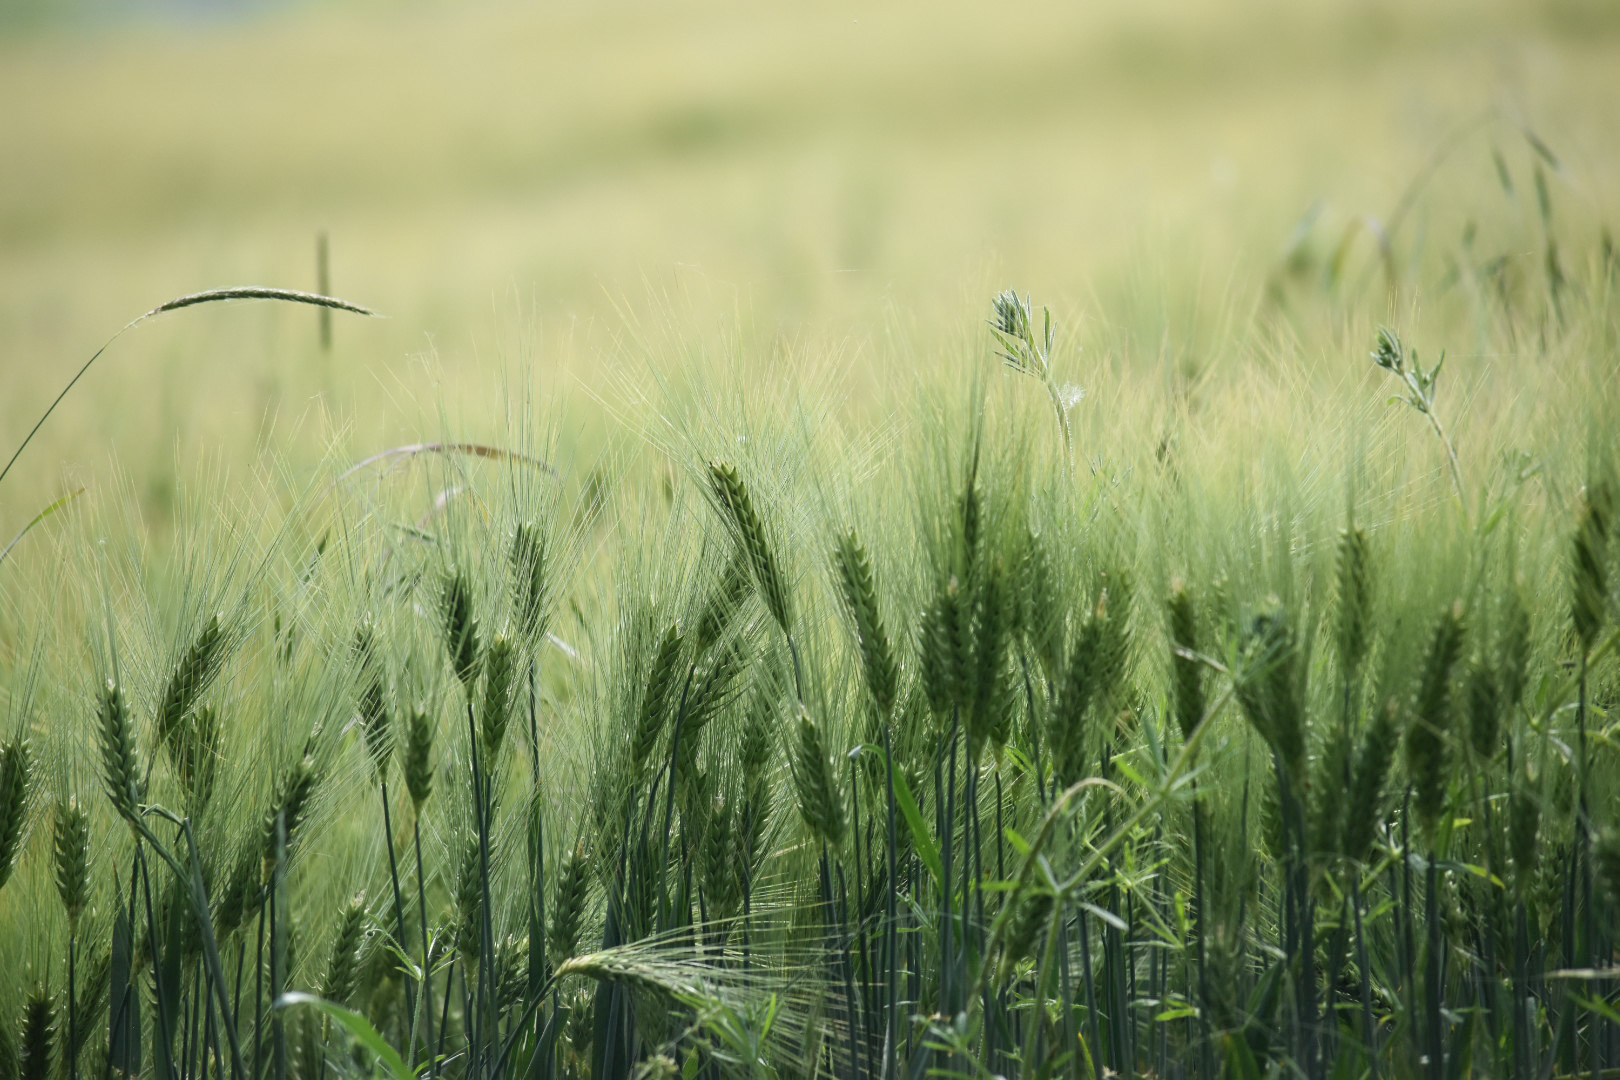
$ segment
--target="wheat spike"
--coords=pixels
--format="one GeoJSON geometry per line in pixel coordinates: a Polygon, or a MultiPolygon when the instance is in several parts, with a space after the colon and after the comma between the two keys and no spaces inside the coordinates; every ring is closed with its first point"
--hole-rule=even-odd
{"type": "Polygon", "coordinates": [[[191,735],[187,723],[199,700],[217,676],[223,663],[227,641],[220,615],[214,614],[178,660],[167,681],[157,712],[155,724],[159,743],[178,770],[187,756],[196,757],[187,745],[191,735]]]}
{"type": "Polygon", "coordinates": [[[403,769],[408,790],[417,814],[431,796],[433,781],[432,750],[434,736],[434,724],[430,713],[420,706],[412,710],[407,730],[407,739],[403,769]]]}
{"type": "Polygon", "coordinates": [[[441,582],[440,601],[442,631],[453,671],[469,694],[477,678],[480,653],[478,621],[475,615],[471,584],[465,573],[458,567],[446,572],[441,582]]]}
{"type": "Polygon", "coordinates": [[[852,529],[839,535],[832,554],[841,596],[854,629],[866,687],[878,716],[886,719],[892,715],[898,692],[898,669],[880,611],[871,560],[856,531],[852,529]]]}
{"type": "Polygon", "coordinates": [[[30,749],[26,739],[20,737],[13,742],[0,744],[0,888],[4,887],[11,875],[20,850],[27,808],[31,771],[30,749]]]}
{"type": "Polygon", "coordinates": [[[798,714],[797,735],[792,762],[792,776],[800,813],[813,836],[835,848],[841,843],[845,829],[845,819],[836,781],[817,726],[802,706],[798,714]]]}
{"type": "Polygon", "coordinates": [[[1193,654],[1197,652],[1197,620],[1192,601],[1183,581],[1177,579],[1172,582],[1168,607],[1170,639],[1172,647],[1171,668],[1175,716],[1184,740],[1190,739],[1204,713],[1203,666],[1193,654]]]}
{"type": "Polygon", "coordinates": [[[104,684],[98,703],[98,737],[103,777],[107,793],[115,811],[133,826],[139,807],[145,799],[138,766],[135,740],[132,723],[121,687],[111,679],[104,684]]]}
{"type": "Polygon", "coordinates": [[[1463,630],[1461,605],[1457,604],[1441,616],[1432,632],[1412,707],[1413,719],[1407,734],[1407,764],[1414,791],[1414,808],[1420,822],[1431,836],[1443,809],[1449,778],[1446,772],[1451,723],[1451,674],[1461,650],[1463,630]]]}
{"type": "Polygon", "coordinates": [[[54,882],[71,927],[76,927],[88,900],[89,824],[88,815],[75,798],[69,798],[56,805],[53,827],[53,860],[54,882]]]}
{"type": "Polygon", "coordinates": [[[791,633],[791,614],[786,583],[748,489],[735,467],[723,462],[712,462],[709,467],[711,493],[725,517],[737,543],[748,561],[763,600],[768,610],[784,632],[791,633]]]}

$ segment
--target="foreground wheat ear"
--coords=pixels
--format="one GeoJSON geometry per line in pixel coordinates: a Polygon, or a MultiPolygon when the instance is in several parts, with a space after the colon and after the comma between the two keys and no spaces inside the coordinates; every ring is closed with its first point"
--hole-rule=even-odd
{"type": "Polygon", "coordinates": [[[314,293],[260,286],[236,286],[193,293],[174,298],[148,311],[127,323],[87,360],[47,408],[19,445],[0,473],[0,484],[4,481],[27,445],[60,403],[108,348],[125,333],[151,318],[169,312],[208,303],[242,300],[266,300],[309,305],[323,308],[347,311],[364,316],[379,317],[379,313],[346,300],[314,293]]]}

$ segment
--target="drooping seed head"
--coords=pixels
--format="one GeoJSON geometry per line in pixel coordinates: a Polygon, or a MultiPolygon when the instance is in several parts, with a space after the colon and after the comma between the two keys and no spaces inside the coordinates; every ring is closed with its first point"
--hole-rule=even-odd
{"type": "Polygon", "coordinates": [[[190,735],[187,722],[199,701],[221,669],[226,651],[227,639],[220,615],[214,614],[177,661],[167,681],[156,715],[156,729],[160,744],[177,769],[188,755],[187,741],[190,735]]]}
{"type": "Polygon", "coordinates": [[[711,493],[741,551],[748,561],[765,606],[785,633],[791,633],[791,615],[787,585],[749,491],[735,467],[723,462],[711,462],[709,468],[711,493]]]}
{"type": "Polygon", "coordinates": [[[1043,537],[1030,531],[1025,538],[1018,574],[1019,604],[1019,622],[1027,644],[1048,681],[1055,682],[1061,670],[1064,652],[1064,614],[1049,551],[1043,537]]]}
{"type": "Polygon", "coordinates": [[[672,622],[665,630],[654,653],[643,690],[631,744],[631,761],[638,771],[645,770],[651,761],[662,737],[681,674],[683,637],[680,622],[672,622]]]}
{"type": "Polygon", "coordinates": [[[1046,934],[1054,906],[1052,893],[1044,889],[1028,891],[1019,898],[1004,942],[998,980],[1004,983],[1013,975],[1018,964],[1032,955],[1039,939],[1046,934]]]}
{"type": "Polygon", "coordinates": [[[290,855],[301,835],[300,829],[309,811],[318,780],[314,760],[307,755],[298,761],[283,779],[270,809],[265,816],[261,827],[263,868],[261,878],[262,883],[270,882],[280,856],[290,855]]]}
{"type": "Polygon", "coordinates": [[[1499,642],[1498,663],[1502,708],[1506,711],[1514,710],[1522,703],[1527,686],[1532,649],[1532,629],[1529,613],[1518,590],[1514,588],[1509,591],[1504,606],[1502,635],[1499,642]]]}

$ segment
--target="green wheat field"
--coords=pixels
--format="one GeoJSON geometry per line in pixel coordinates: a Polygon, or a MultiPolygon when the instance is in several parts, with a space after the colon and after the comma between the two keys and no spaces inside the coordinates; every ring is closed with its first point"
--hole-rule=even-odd
{"type": "Polygon", "coordinates": [[[1620,11],[1602,0],[1119,4],[359,3],[117,10],[19,1],[0,21],[0,591],[0,1080],[558,1080],[570,1078],[1546,1080],[1620,1075],[1620,11]]]}

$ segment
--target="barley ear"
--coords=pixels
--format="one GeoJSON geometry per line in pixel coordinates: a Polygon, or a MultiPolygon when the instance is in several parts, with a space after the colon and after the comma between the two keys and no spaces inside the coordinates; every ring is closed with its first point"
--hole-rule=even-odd
{"type": "Polygon", "coordinates": [[[1497,665],[1500,673],[1502,707],[1506,711],[1514,710],[1521,704],[1527,687],[1532,650],[1532,629],[1529,613],[1517,588],[1510,588],[1505,604],[1504,624],[1499,644],[1497,665]]]}
{"type": "Polygon", "coordinates": [[[18,1056],[19,1080],[46,1080],[50,1077],[56,1032],[55,1001],[44,985],[36,985],[26,1001],[18,1056]]]}
{"type": "Polygon", "coordinates": [[[1353,680],[1367,654],[1370,641],[1371,615],[1371,575],[1368,541],[1363,530],[1352,527],[1341,532],[1337,554],[1336,579],[1337,618],[1335,625],[1335,639],[1341,676],[1347,682],[1353,680]]]}
{"type": "Polygon", "coordinates": [[[178,771],[188,757],[194,757],[187,745],[188,737],[187,722],[201,697],[216,677],[224,660],[226,637],[219,615],[215,613],[182,655],[169,676],[157,712],[155,725],[159,742],[178,771]]]}
{"type": "Polygon", "coordinates": [[[453,671],[469,694],[477,678],[480,655],[478,622],[475,616],[471,584],[465,573],[458,567],[445,573],[441,584],[440,603],[443,635],[453,671]]]}
{"type": "Polygon", "coordinates": [[[834,848],[841,843],[845,829],[845,819],[836,781],[817,726],[802,706],[798,713],[797,736],[792,757],[792,777],[800,813],[813,836],[834,848]]]}
{"type": "Polygon", "coordinates": [[[1296,783],[1303,781],[1306,746],[1306,736],[1298,642],[1288,612],[1274,600],[1267,610],[1254,619],[1245,635],[1243,663],[1235,681],[1235,693],[1244,714],[1258,733],[1267,741],[1296,783]]]}
{"type": "Polygon", "coordinates": [[[1514,873],[1513,882],[1516,895],[1521,899],[1528,897],[1533,890],[1536,880],[1540,852],[1539,841],[1541,818],[1541,797],[1529,776],[1521,769],[1514,776],[1508,804],[1508,838],[1514,873]]]}
{"type": "Polygon", "coordinates": [[[638,772],[647,769],[661,740],[680,676],[683,638],[680,622],[672,622],[666,629],[654,654],[642,695],[631,743],[631,760],[638,772]]]}
{"type": "Polygon", "coordinates": [[[1375,838],[1377,825],[1383,818],[1383,794],[1398,742],[1398,704],[1392,700],[1385,708],[1378,711],[1363,733],[1351,772],[1351,783],[1344,819],[1343,854],[1358,864],[1367,858],[1375,838]]]}
{"type": "Polygon", "coordinates": [[[1194,654],[1198,649],[1196,616],[1191,598],[1183,581],[1179,578],[1172,581],[1168,607],[1170,640],[1172,649],[1171,668],[1175,716],[1184,740],[1190,740],[1205,711],[1205,698],[1203,684],[1203,666],[1194,654]]]}
{"type": "Polygon", "coordinates": [[[434,734],[434,726],[431,714],[424,708],[419,706],[412,710],[407,729],[406,747],[403,767],[407,788],[417,814],[431,796],[433,780],[432,749],[434,734]]]}
{"type": "Polygon", "coordinates": [[[1475,755],[1482,761],[1492,761],[1500,748],[1500,737],[1503,706],[1498,670],[1482,658],[1476,657],[1468,666],[1466,678],[1466,702],[1469,744],[1475,755]]]}
{"type": "Polygon", "coordinates": [[[1086,770],[1085,719],[1090,703],[1097,695],[1097,684],[1100,680],[1103,628],[1099,621],[1093,616],[1084,622],[1076,635],[1055,705],[1049,716],[1048,742],[1051,752],[1056,786],[1064,788],[1083,778],[1086,770]]]}
{"type": "Polygon", "coordinates": [[[584,839],[582,838],[565,854],[557,879],[551,914],[552,921],[547,942],[548,955],[554,965],[575,955],[581,933],[589,883],[589,864],[584,839]]]}
{"type": "Polygon", "coordinates": [[[13,742],[0,744],[0,888],[4,887],[10,877],[20,850],[25,820],[31,775],[31,762],[29,745],[25,738],[20,737],[13,742]]]}
{"type": "Polygon", "coordinates": [[[18,1080],[20,1065],[18,1058],[18,1050],[9,1018],[0,1017],[0,1080],[18,1080]]]}
{"type": "Polygon", "coordinates": [[[712,462],[709,467],[711,493],[726,519],[735,540],[747,559],[767,609],[785,633],[791,633],[791,614],[786,583],[748,489],[735,467],[723,462],[712,462]]]}
{"type": "Polygon", "coordinates": [[[1452,707],[1451,674],[1460,653],[1463,633],[1462,608],[1459,602],[1441,616],[1432,632],[1412,706],[1413,719],[1407,734],[1407,767],[1414,791],[1414,808],[1421,825],[1431,837],[1443,810],[1449,779],[1447,769],[1452,707]]]}
{"type": "Polygon", "coordinates": [[[275,799],[262,821],[261,832],[262,869],[261,884],[269,884],[277,863],[278,847],[287,854],[292,851],[299,836],[299,831],[308,813],[318,781],[318,777],[313,759],[306,755],[297,762],[282,781],[275,799]],[[278,845],[278,821],[281,828],[284,845],[278,845]]]}
{"type": "Polygon", "coordinates": [[[517,526],[510,551],[509,566],[513,609],[520,635],[531,647],[539,642],[546,630],[550,604],[548,552],[545,532],[535,523],[527,522],[517,526]]]}
{"type": "Polygon", "coordinates": [[[121,687],[112,680],[107,680],[98,699],[98,741],[105,787],[115,812],[133,826],[140,806],[145,800],[137,760],[137,753],[132,723],[121,687]]]}
{"type": "Polygon", "coordinates": [[[1584,653],[1590,653],[1605,620],[1608,602],[1608,547],[1614,510],[1614,493],[1609,482],[1605,480],[1588,485],[1584,505],[1573,541],[1573,578],[1572,622],[1584,653]]]}
{"type": "Polygon", "coordinates": [[[483,739],[488,756],[486,770],[493,771],[511,718],[517,680],[517,654],[513,641],[504,635],[496,635],[490,642],[483,659],[484,693],[481,710],[483,739]]]}
{"type": "Polygon", "coordinates": [[[871,559],[854,528],[839,535],[833,551],[833,560],[841,597],[854,629],[866,687],[878,716],[886,720],[892,715],[898,692],[898,669],[880,612],[871,559]]]}
{"type": "Polygon", "coordinates": [[[358,713],[362,735],[368,754],[379,780],[386,780],[393,749],[392,715],[389,709],[382,662],[378,654],[375,626],[368,617],[356,630],[353,652],[359,670],[358,713]]]}
{"type": "Polygon", "coordinates": [[[71,927],[76,927],[87,903],[89,878],[88,869],[89,826],[88,815],[75,798],[70,797],[59,803],[55,809],[53,828],[53,860],[54,882],[71,927]]]}
{"type": "Polygon", "coordinates": [[[352,898],[343,909],[334,938],[325,974],[321,983],[321,996],[340,1004],[346,1004],[354,994],[357,988],[366,917],[365,895],[361,893],[352,898]]]}

